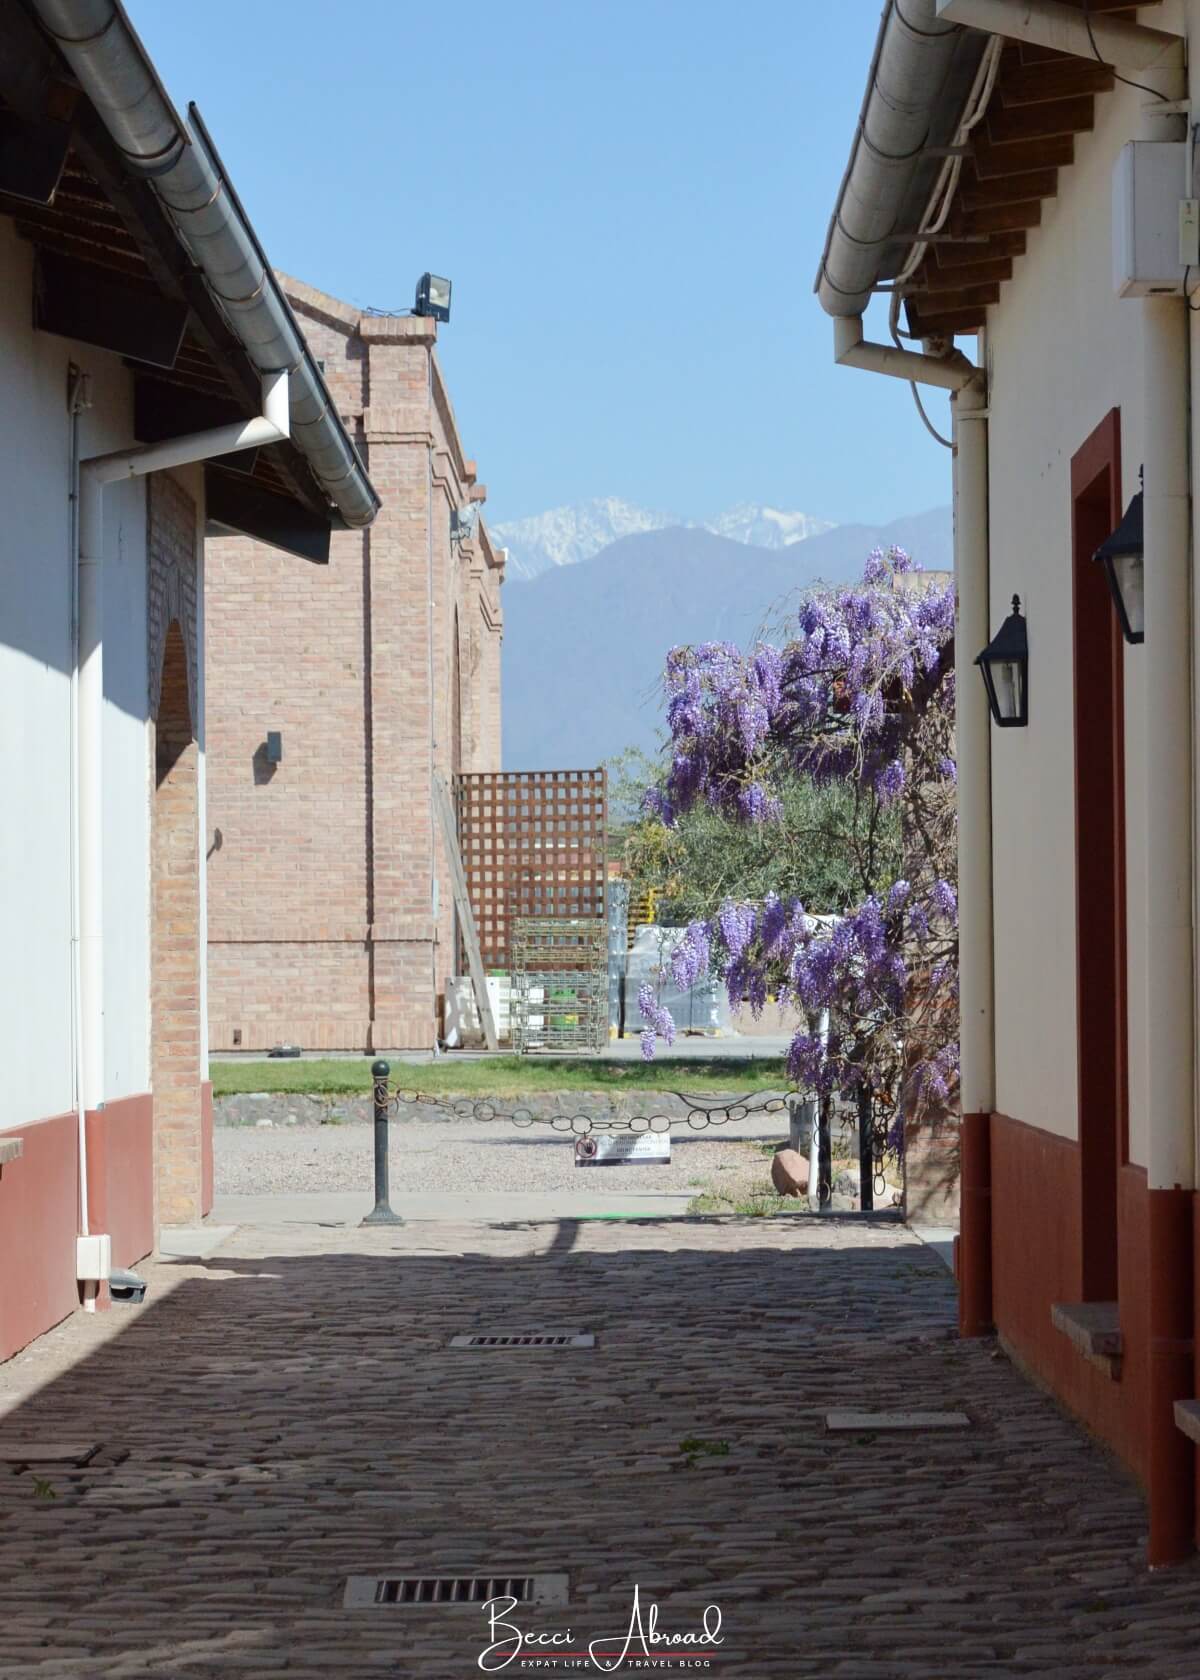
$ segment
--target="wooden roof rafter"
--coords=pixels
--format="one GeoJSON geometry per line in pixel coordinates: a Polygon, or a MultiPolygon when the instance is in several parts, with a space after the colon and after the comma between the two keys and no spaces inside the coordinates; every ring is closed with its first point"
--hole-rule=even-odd
{"type": "MultiPolygon", "coordinates": [[[[39,30],[15,0],[0,0],[0,111],[28,124],[50,117],[62,125],[66,147],[60,175],[46,198],[0,193],[0,217],[10,218],[16,232],[51,262],[71,267],[80,289],[125,288],[133,312],[143,294],[149,304],[165,301],[186,316],[186,330],[173,367],[129,361],[140,381],[226,399],[230,419],[259,413],[262,382],[192,262],[185,256],[149,183],[131,176],[98,115],[80,94],[39,30]]],[[[319,518],[328,519],[328,502],[296,445],[286,441],[258,452],[254,474],[269,488],[283,490],[319,518]]]]}
{"type": "MultiPolygon", "coordinates": [[[[976,332],[985,325],[987,308],[999,301],[1001,285],[1011,276],[1013,260],[1024,252],[1026,231],[1040,224],[1043,204],[1057,195],[1059,171],[1073,163],[1075,137],[1094,128],[1096,96],[1112,89],[1116,79],[1110,66],[1018,42],[1005,43],[987,114],[972,134],[944,234],[949,236],[930,246],[904,290],[909,331],[921,338],[976,332]]],[[[1090,0],[1091,12],[1136,12],[1125,0],[1090,0]]]]}

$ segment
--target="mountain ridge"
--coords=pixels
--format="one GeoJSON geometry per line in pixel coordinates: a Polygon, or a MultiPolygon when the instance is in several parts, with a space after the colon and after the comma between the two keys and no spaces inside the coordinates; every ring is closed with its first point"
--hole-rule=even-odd
{"type": "Polygon", "coordinates": [[[782,510],[765,504],[740,503],[709,520],[690,519],[637,506],[616,497],[602,497],[575,504],[568,504],[519,520],[501,522],[490,527],[492,539],[509,550],[508,575],[515,581],[531,581],[550,569],[580,563],[626,536],[670,528],[701,529],[755,546],[778,550],[834,528],[833,523],[799,511],[782,510]]]}
{"type": "Polygon", "coordinates": [[[633,745],[654,753],[662,727],[661,680],[666,655],[672,645],[724,639],[745,646],[764,633],[785,634],[798,594],[819,580],[835,584],[860,577],[870,549],[895,543],[906,548],[927,571],[948,569],[953,563],[950,508],[939,508],[881,526],[845,525],[775,550],[743,543],[698,527],[673,527],[630,534],[585,559],[556,567],[504,591],[505,631],[502,716],[503,764],[512,770],[592,767],[633,745]]]}

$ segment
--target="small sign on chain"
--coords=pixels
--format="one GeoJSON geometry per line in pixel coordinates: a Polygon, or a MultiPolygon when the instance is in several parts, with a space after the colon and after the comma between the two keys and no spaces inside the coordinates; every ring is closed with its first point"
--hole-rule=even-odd
{"type": "Polygon", "coordinates": [[[670,1132],[649,1131],[637,1133],[596,1133],[576,1138],[575,1157],[577,1167],[631,1164],[671,1164],[670,1132]]]}

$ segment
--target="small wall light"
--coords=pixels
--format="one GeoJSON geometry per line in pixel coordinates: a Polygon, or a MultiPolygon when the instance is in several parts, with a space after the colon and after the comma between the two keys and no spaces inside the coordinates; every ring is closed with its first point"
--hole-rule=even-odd
{"type": "Polygon", "coordinates": [[[266,759],[269,764],[275,765],[282,762],[282,737],[281,732],[268,732],[266,739],[266,759]]]}
{"type": "Polygon", "coordinates": [[[417,281],[414,314],[431,318],[441,322],[449,322],[452,284],[450,280],[427,272],[417,281]]]}
{"type": "Polygon", "coordinates": [[[1125,639],[1132,644],[1144,643],[1144,565],[1143,492],[1139,489],[1115,530],[1095,552],[1093,559],[1104,566],[1109,587],[1125,639]]]}
{"type": "Polygon", "coordinates": [[[452,545],[473,540],[479,518],[479,504],[470,504],[462,508],[451,509],[450,518],[450,533],[452,545]]]}
{"type": "Polygon", "coordinates": [[[1021,614],[1019,595],[1012,598],[1012,612],[990,643],[974,660],[981,670],[993,719],[998,727],[1025,727],[1028,722],[1028,654],[1026,622],[1021,614]]]}

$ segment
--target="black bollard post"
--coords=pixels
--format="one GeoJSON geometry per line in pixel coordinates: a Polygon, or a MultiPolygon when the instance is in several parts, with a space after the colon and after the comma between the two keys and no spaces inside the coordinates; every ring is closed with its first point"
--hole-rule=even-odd
{"type": "Polygon", "coordinates": [[[390,1099],[388,1084],[390,1066],[384,1059],[373,1062],[372,1071],[374,1086],[374,1146],[375,1208],[362,1220],[361,1225],[400,1225],[405,1222],[390,1208],[389,1191],[388,1150],[389,1146],[388,1122],[390,1099]]]}
{"type": "Polygon", "coordinates": [[[864,1087],[858,1095],[858,1127],[860,1194],[860,1210],[872,1210],[874,1206],[873,1104],[871,1092],[864,1087]]]}
{"type": "Polygon", "coordinates": [[[831,1208],[832,1186],[832,1131],[833,1109],[832,1097],[827,1093],[819,1098],[818,1191],[819,1210],[828,1212],[831,1208]]]}

